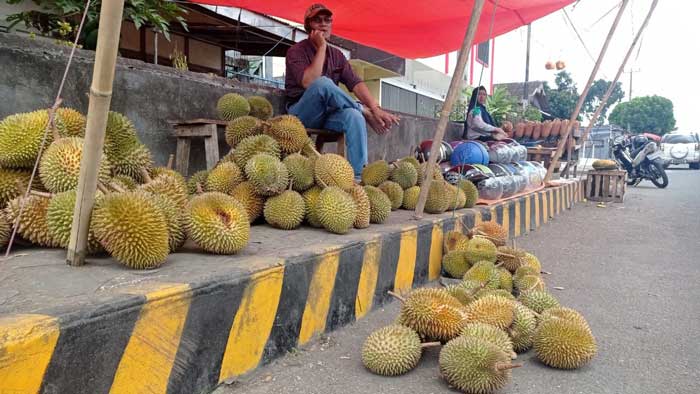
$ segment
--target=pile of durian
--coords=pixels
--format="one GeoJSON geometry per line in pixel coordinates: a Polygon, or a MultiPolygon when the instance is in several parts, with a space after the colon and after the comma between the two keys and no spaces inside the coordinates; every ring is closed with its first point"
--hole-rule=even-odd
{"type": "Polygon", "coordinates": [[[392,376],[401,375],[416,367],[422,355],[422,349],[434,346],[442,346],[439,352],[439,373],[449,385],[466,393],[491,393],[505,386],[511,378],[511,370],[523,365],[514,361],[518,355],[533,348],[538,359],[547,366],[562,369],[575,369],[587,364],[597,353],[597,344],[587,321],[579,312],[563,306],[546,288],[541,272],[540,262],[534,255],[518,248],[506,246],[508,232],[495,222],[483,222],[465,234],[452,230],[445,235],[442,266],[444,274],[460,280],[441,288],[423,288],[414,290],[404,296],[391,293],[402,301],[400,313],[394,324],[379,329],[369,335],[362,348],[362,362],[368,370],[379,375],[392,376]]]}

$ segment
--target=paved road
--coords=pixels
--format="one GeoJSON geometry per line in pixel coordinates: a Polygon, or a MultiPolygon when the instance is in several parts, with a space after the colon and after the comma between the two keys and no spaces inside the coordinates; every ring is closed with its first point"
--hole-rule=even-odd
{"type": "MultiPolygon", "coordinates": [[[[572,371],[550,369],[538,363],[532,351],[518,357],[526,366],[513,371],[513,380],[501,393],[535,394],[598,393],[662,394],[698,393],[700,377],[700,275],[700,171],[671,170],[669,187],[662,191],[647,182],[628,190],[624,204],[616,204],[601,208],[592,203],[580,204],[536,232],[521,238],[518,245],[534,252],[552,274],[545,278],[549,287],[560,286],[565,290],[552,290],[562,303],[583,312],[597,337],[599,352],[596,358],[584,368],[572,371]]],[[[325,393],[372,394],[397,393],[407,394],[454,393],[439,377],[437,363],[438,350],[426,351],[417,369],[401,377],[387,378],[372,375],[363,368],[359,355],[362,342],[371,331],[392,322],[399,310],[396,302],[350,326],[332,333],[309,349],[291,354],[257,370],[252,375],[217,390],[215,394],[320,394],[325,393]]]]}

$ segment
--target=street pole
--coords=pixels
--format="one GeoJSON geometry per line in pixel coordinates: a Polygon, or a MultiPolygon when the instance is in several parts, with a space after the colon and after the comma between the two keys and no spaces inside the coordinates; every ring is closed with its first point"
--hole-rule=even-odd
{"type": "Polygon", "coordinates": [[[527,88],[527,84],[529,80],[529,67],[530,59],[531,37],[531,24],[527,24],[527,36],[526,53],[525,76],[525,80],[523,88],[523,98],[525,104],[528,100],[527,88]]]}
{"type": "Polygon", "coordinates": [[[123,12],[124,0],[102,1],[100,15],[98,37],[92,81],[90,91],[85,138],[77,190],[77,194],[67,255],[67,264],[74,266],[83,265],[86,256],[88,233],[97,185],[98,175],[104,142],[106,124],[111,101],[113,83],[123,12]]]}
{"type": "Polygon", "coordinates": [[[423,213],[433,175],[433,167],[437,162],[438,154],[445,132],[451,110],[459,92],[462,78],[471,46],[476,32],[485,0],[475,0],[466,33],[457,59],[456,68],[451,80],[446,99],[443,105],[436,131],[432,141],[431,149],[429,155],[428,162],[415,211],[414,218],[418,219],[422,218],[423,213]]]}

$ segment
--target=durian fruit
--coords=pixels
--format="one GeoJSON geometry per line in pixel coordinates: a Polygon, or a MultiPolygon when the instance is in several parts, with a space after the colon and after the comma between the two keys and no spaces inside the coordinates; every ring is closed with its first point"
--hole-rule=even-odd
{"type": "Polygon", "coordinates": [[[525,252],[519,249],[513,247],[503,246],[498,247],[498,253],[497,260],[504,268],[513,273],[524,263],[525,252]]]}
{"type": "Polygon", "coordinates": [[[228,123],[225,130],[225,139],[227,143],[231,148],[235,148],[241,140],[247,137],[260,134],[263,132],[263,123],[259,118],[245,115],[237,118],[228,123]]]}
{"type": "Polygon", "coordinates": [[[511,356],[500,349],[495,345],[485,340],[470,336],[461,336],[450,341],[442,347],[439,358],[439,363],[441,374],[450,385],[466,393],[481,394],[489,394],[504,387],[509,381],[511,377],[511,369],[522,365],[511,363],[511,356]]]}
{"type": "Polygon", "coordinates": [[[464,324],[466,316],[464,306],[444,289],[422,288],[411,292],[403,301],[398,322],[411,328],[424,337],[441,341],[447,341],[457,336],[464,324]]]}
{"type": "Polygon", "coordinates": [[[12,231],[12,225],[7,218],[4,211],[0,211],[0,248],[6,247],[9,241],[12,231]]]}
{"type": "Polygon", "coordinates": [[[402,208],[408,210],[413,210],[416,208],[420,193],[420,186],[413,186],[403,191],[403,197],[402,208]]]}
{"type": "Polygon", "coordinates": [[[518,281],[527,275],[539,276],[540,274],[541,273],[530,266],[525,265],[517,268],[513,276],[514,283],[518,281]]]}
{"type": "Polygon", "coordinates": [[[453,278],[462,278],[471,266],[467,260],[466,256],[464,251],[460,251],[452,251],[445,254],[442,259],[442,268],[453,278]]]}
{"type": "Polygon", "coordinates": [[[367,369],[376,374],[386,376],[395,376],[403,374],[414,368],[418,363],[421,357],[422,349],[420,338],[418,334],[413,330],[401,325],[395,324],[378,329],[371,333],[364,342],[362,349],[362,360],[363,364],[367,369]]]}
{"type": "Polygon", "coordinates": [[[470,263],[474,264],[479,261],[497,262],[497,249],[493,242],[485,238],[479,237],[474,237],[469,242],[466,249],[467,257],[470,263]]]}
{"type": "Polygon", "coordinates": [[[474,295],[480,290],[484,288],[485,288],[483,283],[477,280],[468,279],[464,279],[457,285],[464,288],[470,290],[471,294],[474,295]]]}
{"type": "Polygon", "coordinates": [[[122,189],[129,191],[134,190],[138,188],[138,184],[135,179],[124,175],[118,175],[111,178],[109,184],[115,184],[122,189]]]}
{"type": "Polygon", "coordinates": [[[266,133],[273,137],[280,145],[282,152],[287,153],[299,152],[308,142],[309,138],[305,127],[301,121],[295,115],[280,115],[269,120],[270,127],[266,129],[266,133]]]}
{"type": "Polygon", "coordinates": [[[544,291],[546,287],[544,281],[540,276],[534,275],[526,275],[521,277],[514,281],[514,287],[517,288],[519,293],[531,291],[544,291]]]}
{"type": "Polygon", "coordinates": [[[462,285],[463,281],[462,283],[454,285],[449,285],[445,287],[445,291],[446,291],[455,298],[463,305],[467,305],[475,300],[474,293],[473,289],[470,289],[469,287],[462,285]]]}
{"type": "MultiPolygon", "coordinates": [[[[67,248],[69,244],[74,212],[76,201],[76,190],[70,190],[68,191],[59,193],[52,196],[48,205],[46,214],[47,226],[48,232],[60,248],[67,248]]],[[[88,234],[87,253],[92,254],[103,252],[104,249],[94,235],[94,223],[91,222],[88,234]]],[[[99,206],[101,202],[103,195],[98,191],[96,195],[95,206],[99,206]]]]}
{"type": "Polygon", "coordinates": [[[123,175],[131,177],[141,182],[145,182],[147,180],[143,178],[143,170],[149,171],[153,166],[153,161],[151,153],[146,146],[140,143],[137,143],[127,150],[121,151],[113,155],[105,153],[112,166],[112,171],[114,175],[123,175]]]}
{"type": "Polygon", "coordinates": [[[371,186],[363,186],[370,202],[370,223],[380,224],[384,222],[388,217],[391,211],[391,201],[387,195],[377,187],[371,186]]]}
{"type": "Polygon", "coordinates": [[[268,120],[273,114],[273,107],[269,100],[264,97],[260,96],[251,96],[247,99],[250,106],[250,116],[252,116],[262,120],[268,120]]]}
{"type": "Polygon", "coordinates": [[[215,167],[210,171],[206,181],[207,186],[206,191],[217,192],[221,192],[229,195],[237,185],[244,181],[244,175],[235,163],[226,162],[228,163],[221,163],[215,167]]]}
{"type": "Polygon", "coordinates": [[[64,137],[85,137],[86,117],[74,109],[64,107],[62,108],[58,108],[55,114],[54,122],[60,135],[64,137]]]}
{"type": "Polygon", "coordinates": [[[112,163],[116,162],[113,156],[117,156],[134,148],[139,142],[135,128],[132,122],[123,114],[113,111],[108,111],[107,123],[105,131],[105,136],[104,151],[112,163]]]}
{"type": "Polygon", "coordinates": [[[23,170],[10,169],[0,168],[0,208],[5,207],[9,201],[21,195],[25,192],[26,188],[31,176],[31,172],[23,170]]]}
{"type": "Polygon", "coordinates": [[[501,329],[505,329],[513,323],[514,315],[514,309],[515,301],[496,295],[490,295],[478,299],[467,306],[466,312],[468,317],[468,322],[480,322],[493,325],[501,329]]]}
{"type": "Polygon", "coordinates": [[[231,192],[230,195],[236,199],[245,209],[251,224],[263,213],[265,199],[255,193],[255,189],[251,182],[245,181],[236,186],[231,192]]]}
{"type": "MultiPolygon", "coordinates": [[[[82,138],[78,137],[67,137],[56,140],[47,148],[40,161],[39,170],[39,174],[43,184],[50,192],[55,193],[76,189],[80,172],[80,165],[84,142],[82,138]]],[[[98,180],[103,183],[109,182],[110,176],[110,165],[107,158],[103,156],[100,165],[98,173],[98,180]]]]}
{"type": "MultiPolygon", "coordinates": [[[[45,110],[39,110],[28,113],[22,113],[11,115],[0,121],[0,166],[7,168],[31,168],[36,160],[48,122],[48,112],[45,110]]],[[[45,147],[52,142],[52,133],[48,132],[46,138],[45,147]]]]}
{"type": "Polygon", "coordinates": [[[418,175],[415,167],[409,162],[399,161],[391,171],[390,176],[390,180],[397,183],[404,190],[416,185],[418,175]]]}
{"type": "Polygon", "coordinates": [[[500,287],[500,275],[492,262],[483,260],[482,261],[478,261],[471,266],[463,276],[463,280],[472,280],[478,282],[484,286],[484,288],[497,289],[500,287]]]}
{"type": "Polygon", "coordinates": [[[304,198],[306,209],[306,219],[309,224],[314,227],[320,228],[322,226],[317,216],[317,212],[314,207],[322,190],[319,186],[314,186],[302,193],[302,197],[304,198]]]}
{"type": "Polygon", "coordinates": [[[518,297],[518,301],[538,314],[550,308],[559,307],[560,305],[558,300],[548,292],[535,290],[536,291],[521,291],[518,297]]]}
{"type": "Polygon", "coordinates": [[[463,191],[455,186],[450,185],[449,189],[450,189],[448,196],[446,196],[449,200],[448,210],[452,210],[459,209],[463,208],[466,201],[465,195],[463,191]]]}
{"type": "Polygon", "coordinates": [[[250,222],[244,206],[231,196],[218,192],[206,192],[193,197],[188,204],[188,222],[187,227],[190,238],[205,251],[217,254],[234,254],[240,251],[248,244],[250,235],[250,222]]]}
{"type": "MultiPolygon", "coordinates": [[[[434,180],[444,180],[442,170],[438,163],[433,164],[432,179],[434,180]]],[[[418,172],[422,175],[418,179],[417,185],[422,186],[429,162],[420,162],[420,169],[418,172]]]]}
{"type": "Polygon", "coordinates": [[[286,230],[291,230],[300,226],[305,216],[306,209],[304,199],[298,192],[291,190],[286,190],[280,194],[267,199],[264,206],[264,217],[267,223],[274,227],[286,230]]]}
{"type": "Polygon", "coordinates": [[[302,192],[314,185],[314,164],[312,160],[298,153],[293,153],[293,154],[286,156],[283,161],[289,173],[292,183],[292,189],[299,192],[302,192]]]}
{"type": "Polygon", "coordinates": [[[400,208],[403,202],[403,197],[404,191],[398,183],[391,181],[386,181],[378,186],[380,190],[384,192],[389,198],[391,202],[391,209],[394,210],[400,208]]]}
{"type": "Polygon", "coordinates": [[[187,191],[189,195],[197,194],[197,185],[198,183],[203,190],[207,190],[207,186],[206,182],[209,175],[210,170],[202,170],[194,173],[187,181],[187,191]]]}
{"type": "Polygon", "coordinates": [[[286,166],[277,158],[264,153],[260,153],[252,157],[245,166],[245,174],[254,187],[257,194],[264,196],[270,196],[278,194],[285,190],[288,183],[289,176],[286,166]]]}
{"type": "Polygon", "coordinates": [[[444,235],[443,244],[443,253],[457,250],[466,251],[469,242],[469,238],[465,235],[458,231],[454,230],[450,230],[444,235]]]}
{"type": "Polygon", "coordinates": [[[350,194],[354,201],[356,206],[356,216],[353,225],[356,228],[361,229],[369,227],[370,221],[371,208],[369,199],[363,187],[359,185],[355,185],[349,194],[350,194]]]}
{"type": "Polygon", "coordinates": [[[565,307],[558,306],[545,309],[539,316],[539,321],[541,322],[547,319],[552,318],[558,318],[575,322],[576,323],[588,328],[590,331],[590,327],[586,319],[577,311],[573,309],[565,307]]]}
{"type": "Polygon", "coordinates": [[[511,293],[506,290],[502,289],[497,289],[485,288],[476,292],[475,297],[477,299],[483,298],[487,296],[497,296],[509,299],[515,301],[516,299],[511,293]]]}
{"type": "Polygon", "coordinates": [[[353,226],[356,216],[357,207],[352,197],[347,193],[338,187],[331,186],[324,189],[320,194],[312,209],[316,210],[314,216],[318,219],[320,224],[327,230],[333,233],[340,234],[346,234],[353,226]]]}
{"type": "Polygon", "coordinates": [[[352,167],[346,159],[339,155],[330,153],[320,155],[316,160],[314,171],[316,182],[322,186],[336,186],[346,191],[352,190],[354,183],[354,172],[352,167]]]}
{"type": "Polygon", "coordinates": [[[402,158],[401,157],[400,161],[409,163],[415,167],[418,173],[418,177],[419,179],[421,174],[422,175],[419,171],[420,167],[420,163],[415,157],[411,156],[406,156],[402,158]]]}
{"type": "Polygon", "coordinates": [[[577,321],[564,318],[551,317],[541,321],[536,329],[533,340],[533,346],[539,360],[551,367],[563,369],[576,369],[586,364],[597,354],[597,346],[596,341],[589,328],[577,321]]]}
{"type": "Polygon", "coordinates": [[[166,219],[161,211],[148,194],[139,191],[131,192],[107,194],[102,199],[101,203],[93,210],[92,221],[95,236],[101,244],[116,260],[130,268],[141,269],[150,269],[158,267],[164,263],[169,251],[168,228],[166,219]]]}
{"type": "Polygon", "coordinates": [[[157,195],[164,195],[175,203],[180,209],[184,209],[188,202],[187,185],[179,178],[163,174],[163,175],[157,177],[144,184],[139,186],[139,189],[157,195]]]}
{"type": "Polygon", "coordinates": [[[168,165],[166,166],[153,167],[150,171],[150,177],[153,179],[163,176],[167,176],[175,178],[180,184],[186,185],[187,181],[179,172],[171,168],[174,160],[174,155],[171,154],[168,165]]]}
{"type": "Polygon", "coordinates": [[[12,224],[19,218],[17,232],[20,236],[36,245],[47,247],[60,247],[59,243],[51,235],[48,229],[48,224],[46,215],[50,199],[46,196],[30,195],[27,197],[18,197],[9,201],[5,211],[6,217],[12,224]],[[20,204],[24,205],[20,217],[20,204]]]}
{"type": "Polygon", "coordinates": [[[478,235],[487,238],[491,241],[497,246],[504,246],[508,239],[508,230],[496,222],[494,221],[489,221],[485,222],[482,222],[475,226],[472,232],[474,235],[478,235]]]}
{"type": "Polygon", "coordinates": [[[165,218],[168,229],[168,243],[170,252],[174,252],[178,249],[183,246],[187,238],[186,228],[187,224],[187,219],[183,210],[177,206],[177,204],[165,195],[150,194],[150,199],[159,209],[165,218]]]}
{"type": "Polygon", "coordinates": [[[220,119],[227,121],[231,121],[239,117],[244,116],[249,114],[251,110],[250,104],[246,98],[236,93],[228,93],[219,98],[217,105],[217,112],[220,119]]]}
{"type": "Polygon", "coordinates": [[[532,254],[527,252],[524,253],[522,261],[524,264],[529,266],[536,270],[538,274],[541,270],[541,264],[538,258],[532,254]]]}
{"type": "Polygon", "coordinates": [[[449,194],[451,185],[442,179],[440,180],[435,180],[431,181],[425,206],[425,211],[429,213],[436,214],[442,213],[446,211],[450,205],[450,201],[447,197],[449,194]]]}
{"type": "Polygon", "coordinates": [[[272,156],[279,159],[281,154],[280,146],[278,142],[271,137],[263,134],[264,135],[256,135],[244,138],[233,151],[232,156],[234,162],[239,168],[244,169],[248,162],[256,155],[262,153],[272,156]]]}
{"type": "Polygon", "coordinates": [[[518,302],[514,303],[514,316],[513,323],[506,330],[512,341],[514,350],[519,353],[524,352],[531,349],[535,330],[537,326],[537,319],[534,313],[528,308],[518,302]]]}
{"type": "Polygon", "coordinates": [[[363,185],[374,186],[378,186],[382,183],[389,179],[390,169],[389,165],[386,161],[382,160],[378,160],[368,164],[363,169],[361,174],[361,178],[363,185]]]}
{"type": "Polygon", "coordinates": [[[505,290],[511,294],[513,290],[513,283],[512,274],[506,269],[500,266],[497,270],[499,277],[499,288],[505,290]]]}
{"type": "Polygon", "coordinates": [[[479,196],[477,187],[470,181],[464,179],[460,179],[456,185],[465,193],[465,201],[464,208],[470,208],[474,207],[477,201],[479,196]]]}
{"type": "Polygon", "coordinates": [[[483,323],[467,323],[462,329],[459,336],[474,337],[488,342],[499,348],[500,350],[514,358],[518,355],[514,353],[512,340],[506,332],[494,326],[483,323]]]}
{"type": "Polygon", "coordinates": [[[611,160],[607,160],[599,159],[597,160],[596,160],[592,163],[592,167],[596,170],[613,170],[617,169],[617,165],[615,161],[611,160]]]}

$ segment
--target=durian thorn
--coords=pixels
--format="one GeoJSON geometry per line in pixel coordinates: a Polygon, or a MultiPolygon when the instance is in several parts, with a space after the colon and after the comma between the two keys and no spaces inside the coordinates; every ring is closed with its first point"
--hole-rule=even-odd
{"type": "Polygon", "coordinates": [[[403,303],[407,302],[406,301],[406,299],[400,295],[392,291],[388,291],[388,294],[397,299],[403,303]]]}
{"type": "Polygon", "coordinates": [[[523,366],[523,364],[521,363],[504,363],[500,362],[502,363],[496,363],[495,367],[493,368],[497,371],[502,371],[510,369],[519,368],[523,366]]]}
{"type": "Polygon", "coordinates": [[[143,167],[139,169],[140,176],[141,175],[144,179],[145,183],[149,183],[152,182],[152,179],[149,173],[146,168],[143,167]]]}
{"type": "Polygon", "coordinates": [[[442,342],[425,342],[427,343],[422,343],[421,346],[422,349],[439,346],[443,345],[440,343],[442,342]]]}
{"type": "Polygon", "coordinates": [[[196,185],[196,193],[199,194],[203,194],[204,192],[202,186],[200,182],[197,182],[196,185]]]}
{"type": "Polygon", "coordinates": [[[171,170],[173,169],[174,162],[175,156],[174,154],[170,154],[169,157],[166,167],[171,170]]]}
{"type": "Polygon", "coordinates": [[[119,193],[123,193],[127,191],[119,185],[115,182],[110,182],[109,186],[117,192],[119,193]]]}
{"type": "Polygon", "coordinates": [[[30,193],[28,194],[35,196],[43,198],[52,198],[53,196],[53,194],[36,190],[30,190],[30,193]]]}

